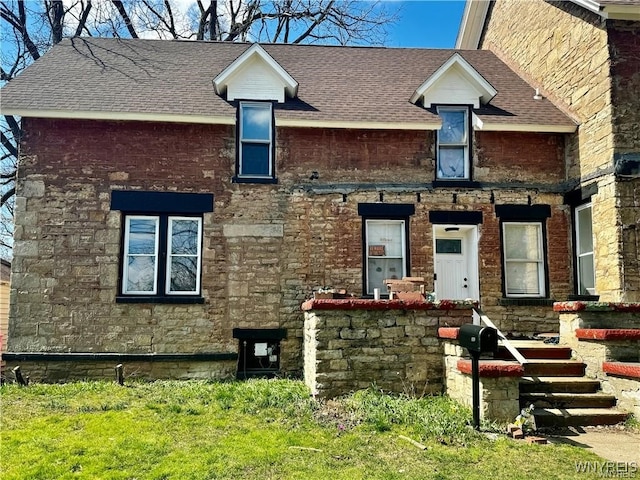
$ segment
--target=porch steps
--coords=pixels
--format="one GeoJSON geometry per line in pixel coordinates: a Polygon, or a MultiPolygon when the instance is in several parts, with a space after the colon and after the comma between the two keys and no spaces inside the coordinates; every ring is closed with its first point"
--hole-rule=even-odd
{"type": "Polygon", "coordinates": [[[616,405],[616,397],[602,392],[588,393],[540,392],[524,393],[520,392],[520,398],[521,404],[529,405],[532,404],[537,408],[547,409],[588,408],[610,408],[616,405]]]}
{"type": "MultiPolygon", "coordinates": [[[[523,356],[528,359],[562,359],[566,360],[571,359],[572,351],[570,347],[553,344],[544,344],[543,342],[534,340],[512,340],[511,343],[515,345],[523,356]]],[[[499,345],[498,351],[493,358],[499,359],[514,359],[503,345],[499,345]]]]}
{"type": "Polygon", "coordinates": [[[600,390],[600,381],[583,377],[529,377],[525,376],[520,379],[520,389],[521,397],[523,393],[572,393],[576,394],[583,393],[587,394],[596,392],[600,390]]]}
{"type": "Polygon", "coordinates": [[[512,341],[512,343],[528,361],[524,366],[524,375],[520,381],[520,404],[521,408],[534,404],[533,414],[537,427],[576,427],[594,425],[610,425],[619,423],[625,420],[628,414],[615,408],[616,397],[601,392],[600,381],[585,377],[586,364],[571,359],[571,349],[563,346],[546,344],[540,341],[512,341]]]}
{"type": "Polygon", "coordinates": [[[536,424],[536,428],[554,427],[578,427],[598,425],[614,425],[626,420],[628,413],[611,408],[577,408],[557,409],[535,408],[533,412],[536,424]]]}
{"type": "Polygon", "coordinates": [[[584,375],[586,367],[586,365],[582,362],[571,360],[547,359],[541,359],[533,359],[524,365],[524,373],[528,376],[545,376],[550,377],[554,376],[561,377],[579,377],[584,375]]]}

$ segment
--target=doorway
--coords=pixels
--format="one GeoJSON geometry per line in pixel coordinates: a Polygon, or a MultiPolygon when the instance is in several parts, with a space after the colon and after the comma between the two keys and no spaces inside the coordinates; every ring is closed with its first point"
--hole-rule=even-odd
{"type": "Polygon", "coordinates": [[[434,282],[436,299],[459,300],[479,300],[478,247],[478,229],[476,225],[434,225],[434,282]]]}

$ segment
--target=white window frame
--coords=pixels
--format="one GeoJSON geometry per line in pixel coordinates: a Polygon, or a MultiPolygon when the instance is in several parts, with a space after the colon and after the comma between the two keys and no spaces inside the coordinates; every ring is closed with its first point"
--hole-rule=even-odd
{"type": "Polygon", "coordinates": [[[274,128],[273,123],[273,105],[269,102],[240,102],[239,108],[238,127],[239,132],[238,139],[238,166],[237,177],[242,178],[248,178],[269,179],[274,178],[273,145],[274,128]],[[268,140],[260,139],[245,138],[243,125],[244,111],[245,107],[257,108],[262,108],[269,111],[270,120],[269,129],[269,136],[268,140]],[[254,144],[267,145],[268,151],[268,174],[264,175],[248,174],[243,173],[244,144],[254,144]]]}
{"type": "Polygon", "coordinates": [[[201,261],[202,227],[202,218],[196,217],[174,216],[169,216],[167,227],[167,242],[165,292],[168,295],[194,295],[200,293],[201,261]],[[171,269],[172,263],[171,261],[173,257],[196,257],[196,280],[195,289],[191,291],[171,291],[171,285],[172,272],[171,269]],[[172,254],[172,242],[173,222],[181,220],[197,221],[197,240],[196,238],[197,251],[195,255],[191,254],[172,254]]]}
{"type": "Polygon", "coordinates": [[[438,106],[437,109],[438,114],[444,111],[455,112],[462,112],[464,115],[464,142],[455,142],[445,143],[441,141],[440,129],[437,131],[436,140],[437,145],[436,166],[436,180],[463,181],[470,181],[470,161],[469,148],[471,135],[469,117],[469,108],[464,106],[438,106]],[[463,177],[449,177],[440,175],[440,167],[441,151],[450,148],[460,148],[461,146],[464,150],[463,167],[463,177]]]}
{"type": "Polygon", "coordinates": [[[387,255],[381,256],[375,256],[376,259],[401,259],[402,267],[402,274],[399,279],[405,278],[407,269],[406,252],[407,247],[406,240],[406,221],[402,219],[365,219],[365,239],[364,246],[365,250],[366,290],[367,294],[373,295],[373,287],[371,286],[369,266],[369,248],[370,242],[369,225],[376,224],[397,224],[400,226],[401,234],[401,256],[391,256],[387,255]]]}
{"type": "Polygon", "coordinates": [[[160,220],[158,216],[132,215],[127,215],[125,219],[124,253],[123,258],[123,271],[122,290],[123,294],[132,295],[156,295],[158,290],[158,268],[159,246],[159,240],[160,220]],[[147,257],[152,256],[154,259],[154,285],[152,291],[146,291],[128,290],[129,268],[129,258],[133,256],[142,256],[147,257]],[[154,254],[133,254],[129,253],[130,243],[130,228],[132,220],[155,220],[155,241],[154,254]]]}
{"type": "Polygon", "coordinates": [[[202,217],[192,216],[148,215],[125,215],[125,226],[122,262],[122,274],[121,291],[123,295],[132,296],[158,296],[160,292],[159,286],[164,285],[163,292],[159,295],[172,296],[190,295],[189,296],[199,295],[201,291],[202,251],[202,217]],[[191,256],[197,258],[196,269],[196,289],[191,291],[171,291],[171,260],[172,256],[191,256]],[[171,250],[173,220],[184,220],[197,221],[198,228],[197,233],[197,255],[180,254],[172,255],[171,250]],[[152,291],[146,291],[128,290],[129,260],[130,256],[152,256],[154,260],[154,270],[153,274],[154,284],[152,291]],[[130,229],[131,221],[136,219],[155,220],[155,245],[153,254],[129,254],[130,229]],[[164,267],[164,277],[160,283],[160,273],[159,263],[162,256],[165,256],[164,267]],[[160,238],[164,233],[167,238],[160,238]]]}
{"type": "Polygon", "coordinates": [[[593,221],[591,221],[591,242],[592,250],[583,252],[580,251],[581,244],[580,231],[580,217],[579,213],[584,210],[589,209],[591,210],[591,220],[593,217],[592,203],[588,203],[575,208],[575,238],[576,244],[575,248],[576,260],[576,276],[577,284],[576,289],[578,295],[595,295],[595,257],[594,253],[595,251],[595,237],[593,234],[593,221]],[[594,287],[593,288],[593,292],[588,292],[584,293],[579,290],[582,284],[581,271],[581,259],[586,257],[591,256],[593,265],[592,278],[594,287]]]}
{"type": "Polygon", "coordinates": [[[506,297],[521,298],[541,298],[546,296],[545,265],[545,259],[543,224],[540,222],[502,222],[503,243],[502,247],[503,253],[504,288],[506,297]],[[527,259],[507,258],[507,230],[510,225],[525,226],[532,226],[536,227],[538,236],[538,246],[537,259],[527,259]],[[509,290],[508,263],[536,263],[538,276],[538,293],[511,293],[509,290]]]}

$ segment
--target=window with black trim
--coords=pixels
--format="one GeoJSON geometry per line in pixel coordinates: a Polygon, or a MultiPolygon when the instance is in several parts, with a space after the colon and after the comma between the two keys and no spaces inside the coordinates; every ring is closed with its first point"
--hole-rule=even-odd
{"type": "Polygon", "coordinates": [[[405,233],[406,225],[405,220],[385,219],[366,219],[365,224],[365,237],[366,275],[367,284],[366,289],[367,294],[373,295],[375,288],[379,288],[385,294],[387,290],[384,279],[402,279],[406,274],[406,237],[405,233]]]}
{"type": "Polygon", "coordinates": [[[546,204],[529,205],[505,204],[495,206],[496,217],[500,217],[502,266],[503,272],[503,290],[504,296],[519,302],[526,301],[538,301],[548,298],[549,287],[548,266],[546,241],[546,219],[551,216],[551,206],[546,204]]]}
{"type": "Polygon", "coordinates": [[[273,106],[268,102],[240,102],[238,118],[237,163],[235,181],[245,181],[250,182],[271,181],[275,180],[274,156],[273,152],[274,148],[274,129],[273,106]]]}
{"type": "Polygon", "coordinates": [[[503,233],[504,282],[505,288],[505,296],[510,297],[542,297],[546,296],[545,281],[545,267],[543,241],[544,241],[542,222],[502,222],[503,233]]]}
{"type": "Polygon", "coordinates": [[[201,285],[203,228],[203,214],[213,211],[214,194],[196,193],[113,190],[111,197],[111,209],[122,211],[122,242],[120,276],[117,302],[134,303],[148,302],[155,303],[203,303],[201,285]]]}
{"type": "Polygon", "coordinates": [[[122,295],[142,295],[146,296],[157,295],[200,295],[202,227],[202,219],[198,217],[159,215],[126,215],[124,219],[125,226],[123,252],[122,295]]]}
{"type": "Polygon", "coordinates": [[[410,204],[358,203],[358,214],[363,217],[362,227],[363,249],[363,295],[373,295],[375,288],[380,288],[381,293],[386,294],[387,290],[384,279],[400,279],[410,274],[409,224],[411,216],[415,214],[415,206],[410,204]]]}
{"type": "Polygon", "coordinates": [[[469,109],[466,107],[438,106],[437,111],[442,121],[442,127],[437,133],[437,147],[436,180],[470,180],[470,158],[469,109]]]}

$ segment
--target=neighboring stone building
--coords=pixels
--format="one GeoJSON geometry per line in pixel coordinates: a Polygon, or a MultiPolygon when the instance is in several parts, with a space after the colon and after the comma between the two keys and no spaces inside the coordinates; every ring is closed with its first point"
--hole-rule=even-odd
{"type": "Polygon", "coordinates": [[[492,51],[519,74],[539,89],[542,96],[551,100],[579,123],[577,134],[566,137],[566,181],[571,187],[566,193],[566,203],[571,209],[571,217],[574,225],[573,246],[577,294],[591,293],[599,296],[601,301],[620,302],[640,302],[640,0],[619,0],[547,2],[542,0],[519,2],[501,0],[494,2],[470,0],[467,4],[457,43],[457,48],[472,49],[480,48],[492,51]]]}
{"type": "MultiPolygon", "coordinates": [[[[505,333],[520,335],[559,330],[552,303],[580,293],[601,294],[613,300],[638,295],[638,288],[622,288],[622,268],[597,259],[595,268],[620,272],[611,285],[599,277],[595,289],[581,276],[584,292],[575,287],[572,248],[574,199],[591,192],[612,208],[639,184],[610,169],[597,178],[601,162],[588,171],[580,147],[586,122],[543,88],[539,99],[534,89],[545,86],[513,71],[491,51],[438,50],[99,39],[65,39],[2,90],[2,114],[22,115],[23,135],[17,185],[16,220],[8,360],[29,362],[33,378],[59,378],[107,375],[115,361],[127,361],[140,375],[208,378],[246,372],[302,372],[303,302],[318,287],[332,286],[367,299],[386,277],[424,276],[439,299],[474,299],[505,333]]],[[[624,235],[636,235],[611,224],[612,233],[599,232],[598,239],[611,238],[606,251],[622,251],[624,235]]],[[[627,210],[596,210],[593,217],[610,223],[634,212],[630,198],[627,210]]],[[[627,169],[637,146],[637,130],[615,128],[635,141],[622,155],[627,169]]],[[[637,277],[637,259],[629,255],[624,281],[637,277]]],[[[588,263],[588,252],[581,252],[581,262],[588,263]]]]}

